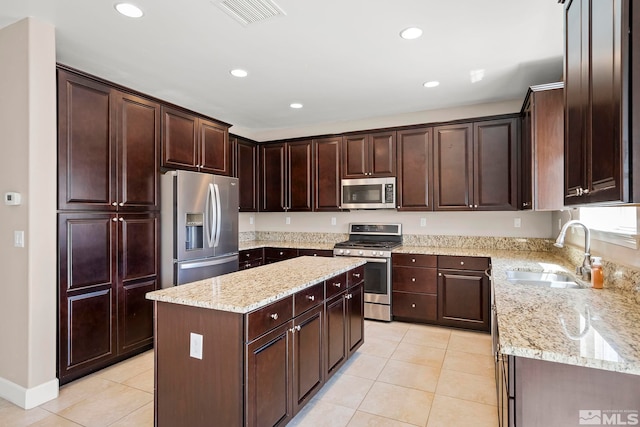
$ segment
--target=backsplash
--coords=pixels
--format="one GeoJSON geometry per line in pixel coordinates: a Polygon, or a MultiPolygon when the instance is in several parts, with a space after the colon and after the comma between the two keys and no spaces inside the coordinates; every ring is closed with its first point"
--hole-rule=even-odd
{"type": "Polygon", "coordinates": [[[493,237],[481,236],[461,236],[404,234],[402,243],[406,246],[428,246],[432,247],[465,248],[501,250],[532,251],[549,251],[553,243],[550,239],[536,238],[493,237]]]}

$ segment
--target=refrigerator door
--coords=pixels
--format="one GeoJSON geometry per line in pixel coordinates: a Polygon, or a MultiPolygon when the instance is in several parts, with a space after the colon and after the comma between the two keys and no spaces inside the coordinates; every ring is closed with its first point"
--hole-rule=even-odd
{"type": "Polygon", "coordinates": [[[175,178],[174,190],[175,206],[174,228],[176,251],[176,260],[182,261],[206,258],[214,256],[213,237],[209,221],[212,211],[213,198],[212,193],[214,175],[185,171],[177,171],[175,178]]]}
{"type": "MultiPolygon", "coordinates": [[[[239,258],[238,253],[226,256],[198,260],[178,262],[174,264],[174,283],[180,285],[217,276],[236,271],[238,270],[239,258]]],[[[171,287],[173,284],[164,285],[163,283],[163,287],[171,287]]]]}
{"type": "Polygon", "coordinates": [[[238,179],[215,175],[213,182],[213,188],[214,200],[212,204],[212,208],[214,220],[211,225],[212,227],[213,243],[215,256],[229,254],[238,252],[238,218],[239,204],[238,179]]]}

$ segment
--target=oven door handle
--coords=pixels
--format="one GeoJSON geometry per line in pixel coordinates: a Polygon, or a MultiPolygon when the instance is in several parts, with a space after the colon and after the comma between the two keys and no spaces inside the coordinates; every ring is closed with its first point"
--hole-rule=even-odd
{"type": "Polygon", "coordinates": [[[381,258],[383,259],[377,258],[361,258],[368,262],[377,263],[387,263],[389,259],[385,258],[381,258]]]}

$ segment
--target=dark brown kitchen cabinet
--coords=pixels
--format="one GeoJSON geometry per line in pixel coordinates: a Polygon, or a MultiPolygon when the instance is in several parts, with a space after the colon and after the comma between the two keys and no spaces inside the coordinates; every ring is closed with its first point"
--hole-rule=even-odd
{"type": "Polygon", "coordinates": [[[315,159],[314,166],[313,180],[314,194],[314,211],[339,211],[341,203],[341,162],[342,136],[337,137],[317,139],[313,139],[313,155],[315,159]]]}
{"type": "Polygon", "coordinates": [[[58,209],[63,210],[138,211],[159,210],[158,156],[160,133],[160,104],[142,97],[119,91],[105,83],[61,69],[58,72],[58,209]]]}
{"type": "Polygon", "coordinates": [[[394,254],[392,256],[392,280],[393,286],[392,303],[392,313],[395,320],[401,320],[434,323],[437,319],[438,282],[437,277],[437,256],[433,255],[407,254],[394,254]]]}
{"type": "Polygon", "coordinates": [[[236,138],[236,173],[239,183],[239,204],[240,212],[254,212],[258,211],[258,150],[257,144],[240,138],[236,138]]]}
{"type": "MultiPolygon", "coordinates": [[[[292,336],[293,378],[293,410],[296,414],[322,387],[325,382],[323,346],[324,338],[324,307],[322,302],[323,298],[316,298],[317,303],[315,307],[303,314],[296,317],[294,321],[292,336]]],[[[324,292],[323,286],[319,286],[320,292],[324,292]]]]}
{"type": "Polygon", "coordinates": [[[421,128],[397,132],[397,194],[398,200],[397,207],[399,211],[428,211],[433,210],[433,132],[432,128],[421,128]]]}
{"type": "Polygon", "coordinates": [[[311,211],[313,207],[312,202],[313,187],[312,182],[312,169],[313,161],[311,141],[300,141],[283,143],[266,144],[260,145],[260,211],[311,211]]]}
{"type": "Polygon", "coordinates": [[[640,40],[640,32],[633,29],[632,23],[640,22],[640,11],[628,0],[609,0],[605,1],[573,0],[567,2],[565,12],[565,94],[564,205],[599,204],[640,201],[640,174],[633,173],[640,161],[640,150],[635,149],[640,129],[640,112],[634,107],[640,104],[640,74],[637,69],[640,63],[640,51],[636,48],[640,40]]]}
{"type": "Polygon", "coordinates": [[[250,268],[254,268],[264,264],[263,248],[256,248],[252,249],[243,250],[239,251],[239,270],[245,270],[250,268]]]}
{"type": "Polygon", "coordinates": [[[312,256],[329,257],[333,257],[333,250],[327,249],[319,249],[321,250],[313,249],[298,249],[298,255],[301,256],[312,256]]]}
{"type": "Polygon", "coordinates": [[[459,210],[515,210],[517,205],[518,171],[518,118],[508,118],[436,127],[434,131],[434,156],[435,196],[434,209],[442,211],[459,210]]]}
{"type": "Polygon", "coordinates": [[[449,326],[486,331],[490,331],[490,286],[487,273],[489,266],[489,259],[481,257],[438,256],[438,323],[445,326],[449,326]]]}
{"type": "Polygon", "coordinates": [[[563,189],[564,153],[564,86],[562,82],[529,87],[521,112],[522,119],[521,138],[520,198],[519,209],[548,210],[561,210],[564,205],[563,189]]]}
{"type": "Polygon", "coordinates": [[[153,303],[145,299],[146,293],[157,289],[159,222],[157,213],[147,213],[61,213],[58,218],[59,272],[59,291],[58,376],[62,384],[106,366],[129,355],[153,347],[153,303]]]}
{"type": "Polygon", "coordinates": [[[232,172],[232,164],[231,147],[228,134],[228,126],[196,115],[187,111],[162,105],[162,167],[170,169],[178,169],[198,171],[222,175],[230,176],[232,172]]]}
{"type": "Polygon", "coordinates": [[[362,133],[343,136],[342,164],[342,178],[387,177],[396,177],[396,131],[386,131],[374,133],[362,133]]]}
{"type": "Polygon", "coordinates": [[[265,247],[264,250],[264,258],[265,264],[268,264],[294,258],[298,256],[298,249],[292,248],[287,248],[265,247]]]}

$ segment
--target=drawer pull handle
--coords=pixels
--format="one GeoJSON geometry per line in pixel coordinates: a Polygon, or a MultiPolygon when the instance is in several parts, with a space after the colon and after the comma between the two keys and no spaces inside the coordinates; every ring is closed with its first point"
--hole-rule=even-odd
{"type": "Polygon", "coordinates": [[[464,265],[464,261],[462,261],[461,260],[460,265],[464,265]]]}
{"type": "Polygon", "coordinates": [[[293,327],[289,329],[289,333],[290,331],[293,335],[294,334],[296,330],[295,327],[293,327]]]}
{"type": "Polygon", "coordinates": [[[415,263],[416,261],[416,259],[414,258],[412,258],[412,262],[415,263]]]}
{"type": "Polygon", "coordinates": [[[441,278],[442,274],[443,273],[438,273],[438,277],[439,275],[441,278]]]}
{"type": "Polygon", "coordinates": [[[117,202],[112,202],[112,206],[117,206],[117,202]]]}
{"type": "Polygon", "coordinates": [[[345,294],[345,299],[347,299],[348,300],[353,298],[353,294],[347,294],[346,296],[345,294]]]}
{"type": "Polygon", "coordinates": [[[359,273],[355,273],[352,275],[356,278],[360,278],[361,274],[359,273]]]}
{"type": "Polygon", "coordinates": [[[315,296],[313,295],[306,295],[306,299],[311,300],[309,301],[313,301],[315,300],[315,296]]]}
{"type": "Polygon", "coordinates": [[[416,306],[415,302],[414,304],[413,302],[411,305],[412,308],[415,308],[416,306]]]}
{"type": "Polygon", "coordinates": [[[115,218],[112,218],[113,223],[114,222],[117,222],[117,218],[113,217],[115,218]]]}
{"type": "Polygon", "coordinates": [[[248,257],[251,255],[248,253],[244,255],[247,257],[248,257]]]}
{"type": "Polygon", "coordinates": [[[411,279],[413,283],[414,282],[417,280],[414,278],[411,279]]]}
{"type": "Polygon", "coordinates": [[[279,316],[278,315],[277,313],[274,313],[269,316],[274,320],[277,320],[279,316]]]}
{"type": "Polygon", "coordinates": [[[333,286],[339,288],[341,287],[341,283],[339,282],[335,282],[337,283],[333,283],[333,286]]]}
{"type": "Polygon", "coordinates": [[[283,252],[279,252],[279,255],[282,256],[283,254],[283,252]]]}

